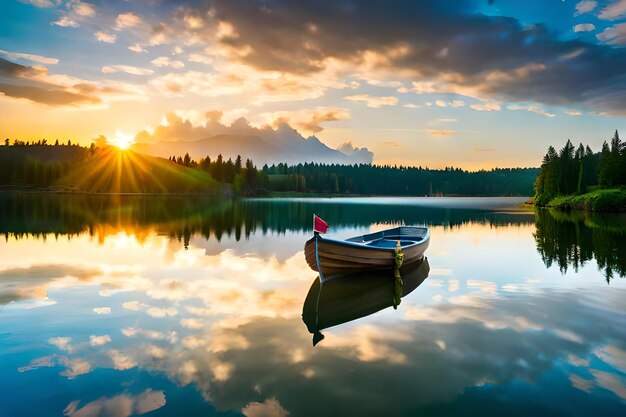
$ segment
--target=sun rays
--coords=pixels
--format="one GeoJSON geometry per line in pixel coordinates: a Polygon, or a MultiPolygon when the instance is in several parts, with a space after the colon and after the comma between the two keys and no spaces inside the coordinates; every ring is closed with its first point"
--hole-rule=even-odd
{"type": "Polygon", "coordinates": [[[116,133],[114,137],[107,139],[108,143],[122,150],[128,149],[135,143],[133,135],[127,134],[116,129],[116,133]]]}
{"type": "Polygon", "coordinates": [[[180,166],[165,159],[146,156],[128,149],[124,149],[118,146],[106,146],[98,149],[92,157],[74,168],[70,174],[63,178],[60,185],[70,185],[84,192],[91,192],[117,194],[130,194],[171,192],[175,193],[196,192],[210,192],[215,191],[215,183],[208,174],[180,166]]]}

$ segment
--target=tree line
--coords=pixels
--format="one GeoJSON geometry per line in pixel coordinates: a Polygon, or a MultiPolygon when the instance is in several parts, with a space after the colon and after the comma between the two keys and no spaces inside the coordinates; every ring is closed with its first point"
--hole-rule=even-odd
{"type": "Polygon", "coordinates": [[[258,170],[251,159],[246,159],[245,165],[242,165],[242,156],[238,154],[234,161],[230,157],[226,162],[220,153],[213,162],[209,155],[196,161],[192,159],[188,153],[183,156],[171,156],[167,160],[186,167],[198,169],[210,174],[213,179],[223,184],[231,184],[233,193],[237,195],[253,196],[265,193],[269,187],[269,180],[266,173],[258,170]]]}
{"type": "Polygon", "coordinates": [[[569,139],[558,153],[553,146],[549,146],[548,150],[542,161],[541,168],[534,185],[535,193],[535,202],[539,205],[545,205],[555,197],[562,195],[582,194],[597,188],[614,188],[626,186],[626,144],[621,141],[617,129],[609,145],[605,140],[599,153],[594,153],[589,146],[584,146],[581,142],[576,149],[569,139]]]}
{"type": "MultiPolygon", "coordinates": [[[[472,172],[452,167],[433,169],[418,167],[362,164],[347,165],[308,163],[295,165],[279,164],[258,169],[250,158],[245,160],[240,156],[226,160],[220,154],[214,160],[209,156],[194,161],[188,153],[181,156],[169,156],[169,162],[209,174],[213,179],[231,189],[234,195],[253,196],[261,195],[269,191],[307,192],[352,195],[448,195],[473,196],[531,195],[538,168],[502,168],[472,172]]],[[[17,141],[12,145],[0,147],[0,185],[15,185],[46,186],[53,185],[78,165],[99,154],[94,144],[89,148],[70,143],[49,145],[44,139],[33,143],[17,141]]]]}
{"type": "Polygon", "coordinates": [[[88,148],[75,144],[69,140],[65,143],[59,143],[58,138],[54,144],[48,143],[46,139],[35,141],[27,141],[15,140],[11,146],[9,139],[5,139],[5,146],[0,146],[0,185],[5,186],[9,185],[32,186],[49,186],[71,171],[72,166],[87,159],[95,153],[95,144],[88,148]]]}
{"type": "Polygon", "coordinates": [[[376,195],[397,195],[401,196],[430,195],[489,196],[512,195],[531,196],[533,189],[533,183],[539,171],[535,168],[500,168],[472,172],[452,167],[441,169],[432,169],[419,167],[359,164],[349,165],[307,163],[294,165],[281,164],[263,167],[263,171],[269,175],[270,189],[278,191],[304,191],[324,193],[376,195]]]}

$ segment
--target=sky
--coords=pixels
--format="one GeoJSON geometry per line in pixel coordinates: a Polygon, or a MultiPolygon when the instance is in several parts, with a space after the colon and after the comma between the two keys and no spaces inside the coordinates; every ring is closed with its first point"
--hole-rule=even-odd
{"type": "Polygon", "coordinates": [[[194,127],[216,120],[227,126],[243,116],[252,127],[290,125],[304,136],[314,135],[334,149],[347,142],[374,152],[374,163],[476,169],[499,167],[538,166],[549,145],[560,148],[568,139],[590,145],[595,151],[618,130],[626,131],[626,0],[571,1],[567,0],[442,0],[434,2],[321,0],[308,2],[291,0],[197,0],[179,1],[157,0],[112,1],[4,0],[0,30],[0,123],[3,138],[27,140],[59,138],[88,145],[101,134],[111,140],[134,138],[137,134],[165,127],[173,117],[194,127]]]}

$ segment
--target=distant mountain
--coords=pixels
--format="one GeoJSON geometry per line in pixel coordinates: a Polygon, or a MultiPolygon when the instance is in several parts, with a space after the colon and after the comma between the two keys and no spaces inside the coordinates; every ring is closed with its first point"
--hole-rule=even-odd
{"type": "Polygon", "coordinates": [[[349,143],[344,144],[338,149],[330,148],[314,136],[306,138],[286,124],[281,124],[276,130],[268,127],[262,129],[252,128],[244,118],[237,119],[231,126],[224,126],[217,120],[209,120],[205,126],[192,126],[188,121],[169,113],[166,126],[160,126],[152,133],[143,130],[136,137],[133,149],[138,152],[160,157],[179,156],[189,153],[193,160],[209,155],[213,160],[220,154],[226,159],[239,155],[253,160],[257,166],[285,162],[289,164],[309,162],[345,164],[371,164],[374,154],[366,148],[355,148],[349,143]]]}

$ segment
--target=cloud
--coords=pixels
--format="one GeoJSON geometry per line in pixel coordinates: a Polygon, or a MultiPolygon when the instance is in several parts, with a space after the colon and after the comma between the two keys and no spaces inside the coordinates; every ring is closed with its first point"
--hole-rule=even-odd
{"type": "Polygon", "coordinates": [[[442,124],[450,123],[454,123],[457,122],[457,119],[451,118],[441,118],[437,119],[431,120],[426,123],[428,127],[429,126],[434,126],[442,124]]]}
{"type": "Polygon", "coordinates": [[[13,52],[5,50],[0,49],[0,53],[12,59],[23,59],[43,64],[52,65],[59,63],[59,59],[47,57],[39,55],[25,53],[13,52]]]}
{"type": "Polygon", "coordinates": [[[597,385],[603,388],[612,392],[623,400],[626,400],[626,379],[623,377],[603,371],[597,370],[590,370],[591,374],[593,375],[596,380],[597,385]]]}
{"type": "Polygon", "coordinates": [[[71,0],[65,3],[66,11],[62,12],[58,20],[52,23],[55,25],[63,27],[78,27],[83,22],[96,15],[95,5],[90,3],[81,2],[80,0],[71,0]]]}
{"type": "MultiPolygon", "coordinates": [[[[328,0],[311,3],[279,0],[260,8],[248,0],[217,0],[209,6],[191,5],[166,23],[171,32],[174,27],[180,36],[211,48],[222,57],[264,73],[275,72],[313,77],[331,69],[339,69],[338,74],[353,74],[364,81],[412,79],[415,92],[425,93],[437,91],[464,95],[486,101],[534,102],[560,105],[585,104],[616,113],[626,113],[626,105],[608,97],[602,86],[610,85],[620,91],[626,90],[626,82],[619,68],[626,66],[626,51],[577,39],[563,39],[545,25],[527,25],[512,17],[490,16],[477,12],[473,2],[456,3],[452,1],[407,3],[401,0],[372,4],[350,3],[350,7],[328,0]],[[184,15],[203,20],[192,27],[184,23],[184,15]],[[307,24],[298,25],[293,22],[301,22],[305,15],[307,24]]],[[[579,10],[589,10],[590,3],[579,4],[579,10]]]]}
{"type": "Polygon", "coordinates": [[[202,54],[196,53],[190,53],[188,57],[188,61],[193,62],[209,65],[213,63],[213,59],[210,57],[202,54]]]}
{"type": "Polygon", "coordinates": [[[499,104],[491,102],[486,103],[476,104],[470,105],[471,110],[472,109],[478,111],[484,111],[488,112],[495,111],[499,111],[501,110],[501,106],[499,104]]]}
{"type": "Polygon", "coordinates": [[[58,357],[59,362],[65,366],[66,366],[66,370],[63,371],[58,375],[65,376],[69,379],[72,379],[78,376],[91,372],[93,369],[91,363],[84,359],[80,358],[72,358],[58,357]]]}
{"type": "Polygon", "coordinates": [[[52,24],[62,27],[78,27],[80,26],[78,22],[68,16],[62,16],[52,24]]]}
{"type": "Polygon", "coordinates": [[[455,135],[455,131],[449,130],[429,130],[427,131],[428,135],[435,137],[446,137],[453,136],[455,135]]]}
{"type": "Polygon", "coordinates": [[[574,16],[578,16],[582,14],[588,13],[592,11],[596,8],[597,4],[597,2],[593,0],[584,0],[578,2],[575,7],[576,11],[574,15],[574,16]]]}
{"type": "Polygon", "coordinates": [[[582,115],[582,112],[578,110],[576,110],[568,109],[567,111],[566,109],[564,113],[569,115],[572,116],[578,116],[582,115]]]}
{"type": "Polygon", "coordinates": [[[53,7],[56,5],[54,1],[48,0],[18,0],[22,3],[28,4],[41,8],[48,8],[53,7]]]}
{"type": "Polygon", "coordinates": [[[136,396],[129,394],[122,394],[111,397],[102,397],[99,399],[88,403],[79,408],[80,401],[76,400],[69,403],[62,413],[67,417],[92,417],[96,416],[111,417],[128,417],[132,415],[141,415],[158,409],[162,407],[166,404],[166,398],[163,391],[153,391],[149,389],[136,396]]]}
{"type": "Polygon", "coordinates": [[[612,366],[616,369],[626,369],[626,350],[621,349],[617,346],[613,345],[609,345],[597,348],[594,352],[597,356],[605,362],[612,366]]]}
{"type": "Polygon", "coordinates": [[[621,23],[611,27],[607,28],[601,33],[597,35],[598,39],[610,45],[626,45],[626,23],[621,23]]]}
{"type": "Polygon", "coordinates": [[[131,66],[123,65],[113,65],[109,66],[103,66],[100,71],[105,74],[115,73],[118,72],[122,72],[134,75],[139,75],[143,76],[150,75],[154,73],[154,71],[150,69],[131,66]]]}
{"type": "Polygon", "coordinates": [[[278,128],[281,124],[286,123],[298,129],[312,133],[318,133],[323,130],[322,124],[327,122],[351,119],[349,110],[342,108],[331,108],[319,107],[317,108],[300,110],[298,111],[283,111],[268,113],[263,113],[258,116],[261,120],[266,119],[274,128],[278,128]]]}
{"type": "Polygon", "coordinates": [[[256,402],[252,402],[247,405],[241,409],[241,413],[247,417],[287,417],[290,413],[282,407],[279,401],[275,398],[269,398],[262,403],[256,402]]]}
{"type": "Polygon", "coordinates": [[[172,31],[170,27],[164,23],[160,22],[152,27],[149,43],[152,46],[156,46],[170,43],[171,41],[172,31]]]}
{"type": "Polygon", "coordinates": [[[72,346],[71,343],[71,338],[67,337],[55,337],[50,339],[49,338],[48,343],[56,347],[60,350],[65,351],[69,353],[73,353],[76,349],[76,347],[72,346]]]}
{"type": "Polygon", "coordinates": [[[94,36],[98,41],[106,43],[115,43],[117,37],[116,35],[101,31],[94,32],[94,36]]]}
{"type": "Polygon", "coordinates": [[[95,335],[91,335],[90,338],[90,345],[93,346],[100,346],[111,342],[111,337],[108,335],[97,336],[95,335]]]}
{"type": "Polygon", "coordinates": [[[506,107],[508,110],[517,111],[522,110],[527,111],[543,116],[550,118],[552,118],[556,116],[555,114],[546,112],[545,110],[535,105],[521,105],[513,104],[506,107]]]}
{"type": "Polygon", "coordinates": [[[47,68],[38,66],[27,67],[0,58],[0,92],[9,97],[26,99],[35,102],[53,106],[69,106],[87,108],[106,108],[108,101],[145,100],[146,96],[145,90],[139,86],[118,82],[114,83],[95,83],[65,75],[49,74],[47,68]]]}
{"type": "Polygon", "coordinates": [[[85,17],[91,17],[95,15],[95,6],[90,3],[81,2],[80,0],[75,0],[68,2],[68,7],[70,7],[77,15],[85,17]]]}
{"type": "Polygon", "coordinates": [[[110,349],[107,353],[113,363],[113,368],[117,370],[125,370],[133,368],[137,366],[137,362],[133,359],[127,355],[116,349],[110,349]]]}
{"type": "Polygon", "coordinates": [[[142,47],[139,43],[135,43],[135,44],[128,46],[128,49],[132,51],[132,52],[141,53],[147,52],[147,50],[142,47]]]}
{"type": "Polygon", "coordinates": [[[573,31],[576,32],[587,32],[594,31],[596,28],[594,24],[586,23],[588,24],[578,24],[573,27],[573,31]]]}
{"type": "Polygon", "coordinates": [[[350,154],[332,149],[315,137],[306,138],[286,123],[287,119],[313,130],[320,128],[322,123],[332,120],[340,120],[349,116],[345,109],[329,108],[317,108],[312,111],[306,110],[291,112],[266,113],[261,115],[265,124],[260,128],[252,126],[243,116],[227,125],[221,123],[223,111],[207,111],[203,119],[192,123],[188,116],[183,117],[175,112],[171,112],[164,116],[164,121],[150,132],[146,130],[139,132],[135,137],[135,143],[146,144],[142,151],[157,155],[171,155],[170,147],[175,146],[180,150],[182,146],[195,158],[209,154],[213,157],[220,153],[227,156],[246,155],[258,164],[291,161],[323,161],[327,163],[371,163],[373,154],[365,148],[354,148],[354,152],[350,154]],[[268,123],[278,122],[275,130],[268,123]],[[229,141],[222,140],[225,135],[231,136],[229,141]]]}
{"type": "Polygon", "coordinates": [[[109,307],[95,307],[92,309],[96,314],[105,315],[110,314],[111,312],[111,308],[109,307]]]}
{"type": "Polygon", "coordinates": [[[51,264],[43,264],[41,265],[35,265],[25,268],[11,268],[0,270],[0,303],[4,303],[16,300],[31,298],[45,299],[47,296],[45,285],[55,281],[70,277],[82,281],[90,281],[103,273],[99,268],[84,267],[73,265],[51,264]]]}
{"type": "Polygon", "coordinates": [[[185,66],[183,62],[178,60],[172,60],[168,57],[162,56],[152,60],[151,62],[154,66],[161,67],[169,67],[179,69],[177,68],[182,68],[185,66]]]}
{"type": "Polygon", "coordinates": [[[450,106],[456,108],[465,106],[465,102],[461,100],[453,100],[449,102],[444,101],[446,100],[440,99],[436,99],[438,100],[435,100],[434,104],[439,107],[445,107],[450,106]]]}
{"type": "Polygon", "coordinates": [[[626,0],[613,0],[611,4],[610,4],[602,10],[598,16],[600,19],[611,20],[615,20],[625,16],[626,14],[626,0]]]}
{"type": "Polygon", "coordinates": [[[211,97],[217,97],[244,93],[253,98],[251,104],[258,105],[269,102],[299,101],[321,97],[330,88],[347,88],[347,84],[330,76],[320,76],[315,78],[283,73],[260,73],[240,65],[225,65],[211,71],[193,71],[170,73],[151,79],[150,84],[163,94],[169,97],[180,97],[190,94],[211,97]]]}
{"type": "Polygon", "coordinates": [[[337,147],[337,150],[341,152],[346,155],[355,157],[359,160],[365,161],[373,159],[373,153],[366,148],[365,147],[361,148],[353,146],[352,142],[344,142],[337,147]]]}
{"type": "Polygon", "coordinates": [[[344,97],[344,99],[357,102],[362,102],[366,103],[367,107],[374,108],[379,108],[383,106],[395,106],[398,102],[398,98],[394,96],[373,96],[366,94],[361,94],[359,95],[355,95],[344,97]]]}
{"type": "Polygon", "coordinates": [[[141,18],[134,13],[130,12],[125,12],[127,13],[122,13],[117,15],[116,22],[116,28],[119,30],[127,28],[134,27],[142,23],[141,18]]]}

